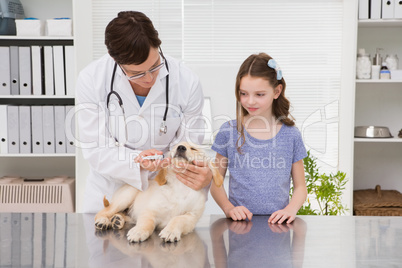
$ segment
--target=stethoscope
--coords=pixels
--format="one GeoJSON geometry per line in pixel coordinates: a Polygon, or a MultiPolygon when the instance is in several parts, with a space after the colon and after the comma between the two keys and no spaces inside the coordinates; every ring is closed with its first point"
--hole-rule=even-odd
{"type": "MultiPolygon", "coordinates": [[[[125,121],[125,112],[122,99],[119,94],[115,91],[114,90],[114,83],[115,75],[118,63],[116,61],[115,63],[112,74],[110,89],[110,91],[107,96],[106,101],[106,108],[109,112],[109,116],[110,114],[109,105],[111,96],[114,95],[117,99],[119,105],[122,111],[124,119],[125,121]]],[[[168,73],[166,77],[166,105],[163,120],[161,123],[159,131],[159,135],[165,134],[167,133],[167,129],[166,120],[169,104],[169,73],[168,73]]],[[[110,128],[109,120],[107,120],[108,122],[108,128],[110,136],[114,138],[116,146],[118,146],[122,145],[129,148],[134,149],[129,146],[125,144],[120,144],[116,136],[112,134],[112,132],[110,128]]],[[[161,55],[165,63],[166,68],[168,72],[169,72],[169,69],[167,61],[161,52],[161,55]]],[[[126,130],[126,141],[127,139],[127,126],[125,126],[126,130]]]]}

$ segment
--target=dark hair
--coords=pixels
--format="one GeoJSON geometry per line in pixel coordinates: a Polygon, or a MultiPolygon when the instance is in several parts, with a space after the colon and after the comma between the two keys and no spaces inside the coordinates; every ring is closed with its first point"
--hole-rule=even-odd
{"type": "Polygon", "coordinates": [[[111,57],[119,64],[140,64],[146,61],[149,55],[150,48],[157,48],[160,46],[161,42],[151,20],[143,13],[135,11],[123,11],[118,13],[117,17],[110,21],[105,30],[105,44],[111,57]]]}
{"type": "Polygon", "coordinates": [[[275,70],[267,65],[271,57],[265,53],[261,53],[257,54],[254,54],[248,57],[242,64],[239,70],[236,78],[235,93],[237,101],[236,106],[237,129],[240,135],[237,144],[242,140],[241,145],[237,148],[239,152],[245,141],[243,121],[245,116],[248,115],[247,109],[243,108],[240,102],[240,84],[241,80],[244,76],[259,77],[267,80],[271,86],[275,89],[278,85],[282,85],[282,90],[280,96],[274,100],[272,107],[272,112],[276,119],[280,121],[284,124],[290,126],[294,126],[294,119],[289,112],[290,106],[290,102],[285,96],[286,83],[283,77],[279,80],[277,80],[277,74],[275,70]]]}

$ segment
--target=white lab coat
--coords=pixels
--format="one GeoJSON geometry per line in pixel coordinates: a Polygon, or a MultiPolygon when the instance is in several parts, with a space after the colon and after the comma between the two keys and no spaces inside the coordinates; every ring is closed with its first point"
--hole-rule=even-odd
{"type": "Polygon", "coordinates": [[[168,73],[166,66],[160,70],[155,83],[141,108],[129,83],[119,67],[115,71],[114,89],[122,99],[126,116],[122,117],[122,111],[117,104],[117,99],[113,95],[109,106],[110,116],[105,108],[107,95],[110,91],[111,78],[115,61],[107,54],[81,71],[77,81],[76,112],[79,133],[78,144],[82,149],[83,157],[89,162],[90,170],[86,183],[83,211],[87,213],[95,213],[104,207],[102,202],[104,194],[110,200],[114,192],[125,183],[144,191],[148,186],[148,180],[153,178],[155,174],[142,169],[132,161],[142,150],[154,148],[167,153],[173,145],[183,140],[199,144],[202,142],[204,134],[204,121],[198,119],[202,115],[203,102],[203,92],[198,77],[180,62],[166,55],[169,69],[169,108],[166,121],[167,133],[160,135],[160,127],[166,107],[166,77],[168,73]],[[127,143],[132,149],[122,146],[117,146],[113,137],[117,137],[120,144],[125,143],[127,136],[127,143]]]}

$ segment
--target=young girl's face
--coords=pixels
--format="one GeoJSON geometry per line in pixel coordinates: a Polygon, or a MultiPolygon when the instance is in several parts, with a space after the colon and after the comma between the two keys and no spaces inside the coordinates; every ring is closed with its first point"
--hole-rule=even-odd
{"type": "Polygon", "coordinates": [[[251,116],[257,116],[272,117],[272,106],[274,99],[277,99],[281,93],[282,85],[278,85],[275,90],[267,80],[260,77],[253,77],[247,75],[242,78],[240,82],[240,101],[243,108],[246,109],[251,116]]]}

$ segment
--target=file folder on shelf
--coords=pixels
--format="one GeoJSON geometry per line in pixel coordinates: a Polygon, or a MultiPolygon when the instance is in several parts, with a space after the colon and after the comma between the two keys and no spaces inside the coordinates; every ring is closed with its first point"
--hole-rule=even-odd
{"type": "Polygon", "coordinates": [[[19,106],[19,128],[20,138],[19,136],[20,144],[20,153],[27,154],[32,153],[31,146],[31,111],[30,106],[19,106]]]}
{"type": "Polygon", "coordinates": [[[69,96],[75,96],[75,61],[74,50],[74,46],[66,46],[64,47],[65,55],[65,69],[66,89],[66,95],[69,96]]]}
{"type": "Polygon", "coordinates": [[[381,11],[382,1],[380,0],[371,0],[370,11],[370,19],[381,19],[381,11]]]}
{"type": "Polygon", "coordinates": [[[66,149],[67,153],[75,153],[75,111],[74,106],[70,105],[69,105],[65,107],[66,109],[66,116],[65,120],[66,120],[65,124],[66,142],[66,149]]]}
{"type": "Polygon", "coordinates": [[[382,18],[385,19],[393,19],[394,17],[394,4],[395,0],[386,0],[382,1],[382,18]]]}
{"type": "Polygon", "coordinates": [[[40,154],[44,152],[43,137],[43,126],[42,122],[43,118],[42,111],[42,106],[31,106],[31,111],[32,131],[32,149],[33,153],[40,154]]]}
{"type": "Polygon", "coordinates": [[[395,1],[394,8],[394,18],[397,19],[401,19],[402,17],[402,1],[395,1]]]}
{"type": "Polygon", "coordinates": [[[0,95],[10,95],[11,93],[10,76],[11,78],[10,67],[10,48],[8,47],[0,47],[0,95]]]}
{"type": "Polygon", "coordinates": [[[7,105],[0,105],[0,153],[3,154],[7,154],[8,152],[8,136],[7,129],[8,131],[7,114],[7,105]]]}
{"type": "Polygon", "coordinates": [[[31,49],[30,47],[26,47],[20,46],[19,49],[19,87],[20,95],[31,95],[32,93],[31,72],[31,49]]]}
{"type": "Polygon", "coordinates": [[[61,96],[65,96],[66,95],[65,90],[65,80],[64,59],[64,55],[63,46],[53,46],[53,53],[54,73],[54,74],[55,95],[61,96]]]}
{"type": "Polygon", "coordinates": [[[11,95],[19,95],[19,50],[17,46],[10,46],[10,62],[11,82],[11,95]]]}
{"type": "Polygon", "coordinates": [[[33,258],[34,260],[33,251],[33,242],[32,244],[33,238],[33,213],[26,213],[26,214],[20,216],[21,224],[21,235],[20,240],[23,246],[21,246],[21,254],[20,263],[21,267],[33,267],[33,258]]]}
{"type": "Polygon", "coordinates": [[[64,125],[65,127],[65,106],[54,106],[55,120],[55,141],[56,153],[66,153],[66,139],[64,125]]]}
{"type": "Polygon", "coordinates": [[[48,95],[54,95],[54,85],[53,56],[53,48],[50,46],[44,46],[44,70],[45,90],[45,94],[48,95]]]}
{"type": "Polygon", "coordinates": [[[7,128],[8,144],[8,152],[12,154],[18,154],[19,152],[19,110],[18,106],[9,105],[8,107],[7,105],[7,128]]]}
{"type": "Polygon", "coordinates": [[[362,20],[365,19],[369,19],[369,1],[371,0],[359,0],[358,5],[358,18],[362,20]]]}
{"type": "Polygon", "coordinates": [[[43,142],[44,148],[44,153],[55,153],[55,140],[54,119],[54,107],[52,106],[44,106],[42,107],[43,123],[43,130],[44,144],[43,142]]]}
{"type": "Polygon", "coordinates": [[[41,95],[43,94],[42,89],[42,76],[43,78],[42,71],[42,47],[38,46],[33,46],[31,47],[32,65],[32,87],[33,95],[41,95]]]}

